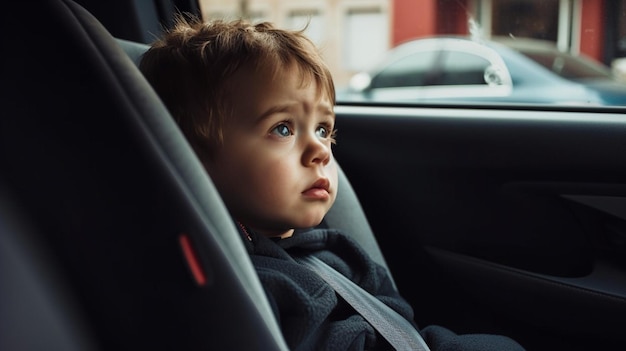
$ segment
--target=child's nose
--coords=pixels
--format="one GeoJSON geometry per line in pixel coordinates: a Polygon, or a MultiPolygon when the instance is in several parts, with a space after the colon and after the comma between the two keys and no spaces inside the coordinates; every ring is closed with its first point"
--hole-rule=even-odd
{"type": "Polygon", "coordinates": [[[315,136],[308,141],[303,156],[303,164],[306,166],[319,164],[324,165],[328,164],[330,160],[331,154],[331,150],[329,145],[328,145],[322,140],[315,136]]]}

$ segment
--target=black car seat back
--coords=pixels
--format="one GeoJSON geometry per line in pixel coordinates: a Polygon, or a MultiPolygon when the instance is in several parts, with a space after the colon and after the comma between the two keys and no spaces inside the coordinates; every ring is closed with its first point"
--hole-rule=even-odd
{"type": "MultiPolygon", "coordinates": [[[[67,320],[81,320],[88,340],[102,349],[211,349],[279,350],[286,348],[261,287],[231,220],[211,182],[162,104],[132,62],[111,35],[83,8],[68,0],[44,0],[35,2],[12,2],[2,13],[2,29],[7,36],[2,61],[0,136],[0,187],[10,195],[11,212],[27,221],[31,242],[46,249],[46,262],[58,272],[56,280],[42,285],[49,286],[62,285],[65,295],[50,301],[69,300],[74,308],[67,320]],[[190,270],[180,240],[191,243],[197,266],[207,279],[199,283],[190,270]]],[[[10,261],[41,266],[39,256],[26,250],[18,250],[19,257],[10,261]]],[[[20,226],[0,226],[0,230],[20,236],[20,226]]],[[[37,328],[21,330],[25,338],[36,337],[37,328]]],[[[25,293],[18,300],[26,305],[31,297],[25,293]]],[[[11,277],[3,276],[2,284],[11,284],[11,277]]],[[[0,208],[4,217],[15,217],[0,208]]]]}

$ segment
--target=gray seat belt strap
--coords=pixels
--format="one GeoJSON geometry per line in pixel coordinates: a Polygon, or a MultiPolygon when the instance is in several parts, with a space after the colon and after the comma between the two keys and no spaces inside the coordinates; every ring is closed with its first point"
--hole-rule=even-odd
{"type": "Polygon", "coordinates": [[[296,258],[297,261],[307,266],[322,278],[346,301],[374,327],[396,350],[402,350],[429,351],[428,347],[418,331],[403,317],[388,306],[337,271],[316,257],[312,256],[305,256],[296,258]]]}

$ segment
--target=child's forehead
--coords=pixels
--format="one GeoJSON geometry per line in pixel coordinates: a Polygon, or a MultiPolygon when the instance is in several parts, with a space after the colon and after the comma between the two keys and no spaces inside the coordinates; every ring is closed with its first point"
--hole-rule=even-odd
{"type": "Polygon", "coordinates": [[[312,81],[314,76],[312,67],[308,67],[303,64],[299,64],[293,59],[285,61],[269,58],[258,60],[254,65],[249,65],[254,71],[266,74],[267,75],[266,79],[276,80],[284,77],[284,75],[295,75],[305,83],[312,81]]]}
{"type": "Polygon", "coordinates": [[[315,110],[321,114],[334,116],[331,96],[325,87],[313,73],[302,69],[293,63],[286,65],[273,65],[259,66],[249,65],[236,70],[231,78],[226,81],[225,98],[226,118],[234,120],[256,120],[269,112],[297,112],[302,108],[315,110]]]}
{"type": "MultiPolygon", "coordinates": [[[[305,88],[313,85],[319,94],[330,96],[328,89],[322,78],[315,73],[314,69],[303,64],[299,64],[294,60],[287,62],[282,62],[279,60],[263,60],[261,61],[248,63],[241,66],[234,74],[240,77],[247,77],[251,80],[254,79],[269,84],[280,84],[286,81],[296,80],[298,88],[305,88]]],[[[244,89],[246,85],[239,87],[244,89]]]]}

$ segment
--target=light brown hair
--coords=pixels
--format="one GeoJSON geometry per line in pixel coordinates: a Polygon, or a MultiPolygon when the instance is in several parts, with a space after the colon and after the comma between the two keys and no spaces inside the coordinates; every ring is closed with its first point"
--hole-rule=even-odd
{"type": "Polygon", "coordinates": [[[295,64],[301,76],[302,84],[307,84],[314,81],[320,93],[326,94],[331,102],[335,103],[335,87],[330,73],[314,44],[303,34],[303,30],[293,31],[278,29],[268,22],[253,24],[243,20],[203,22],[195,17],[186,18],[181,15],[177,19],[174,27],[153,43],[148,51],[143,56],[139,67],[165,104],[199,157],[203,162],[222,141],[222,128],[224,119],[228,117],[230,104],[235,103],[229,96],[228,78],[243,66],[277,71],[291,64],[295,64]]]}

